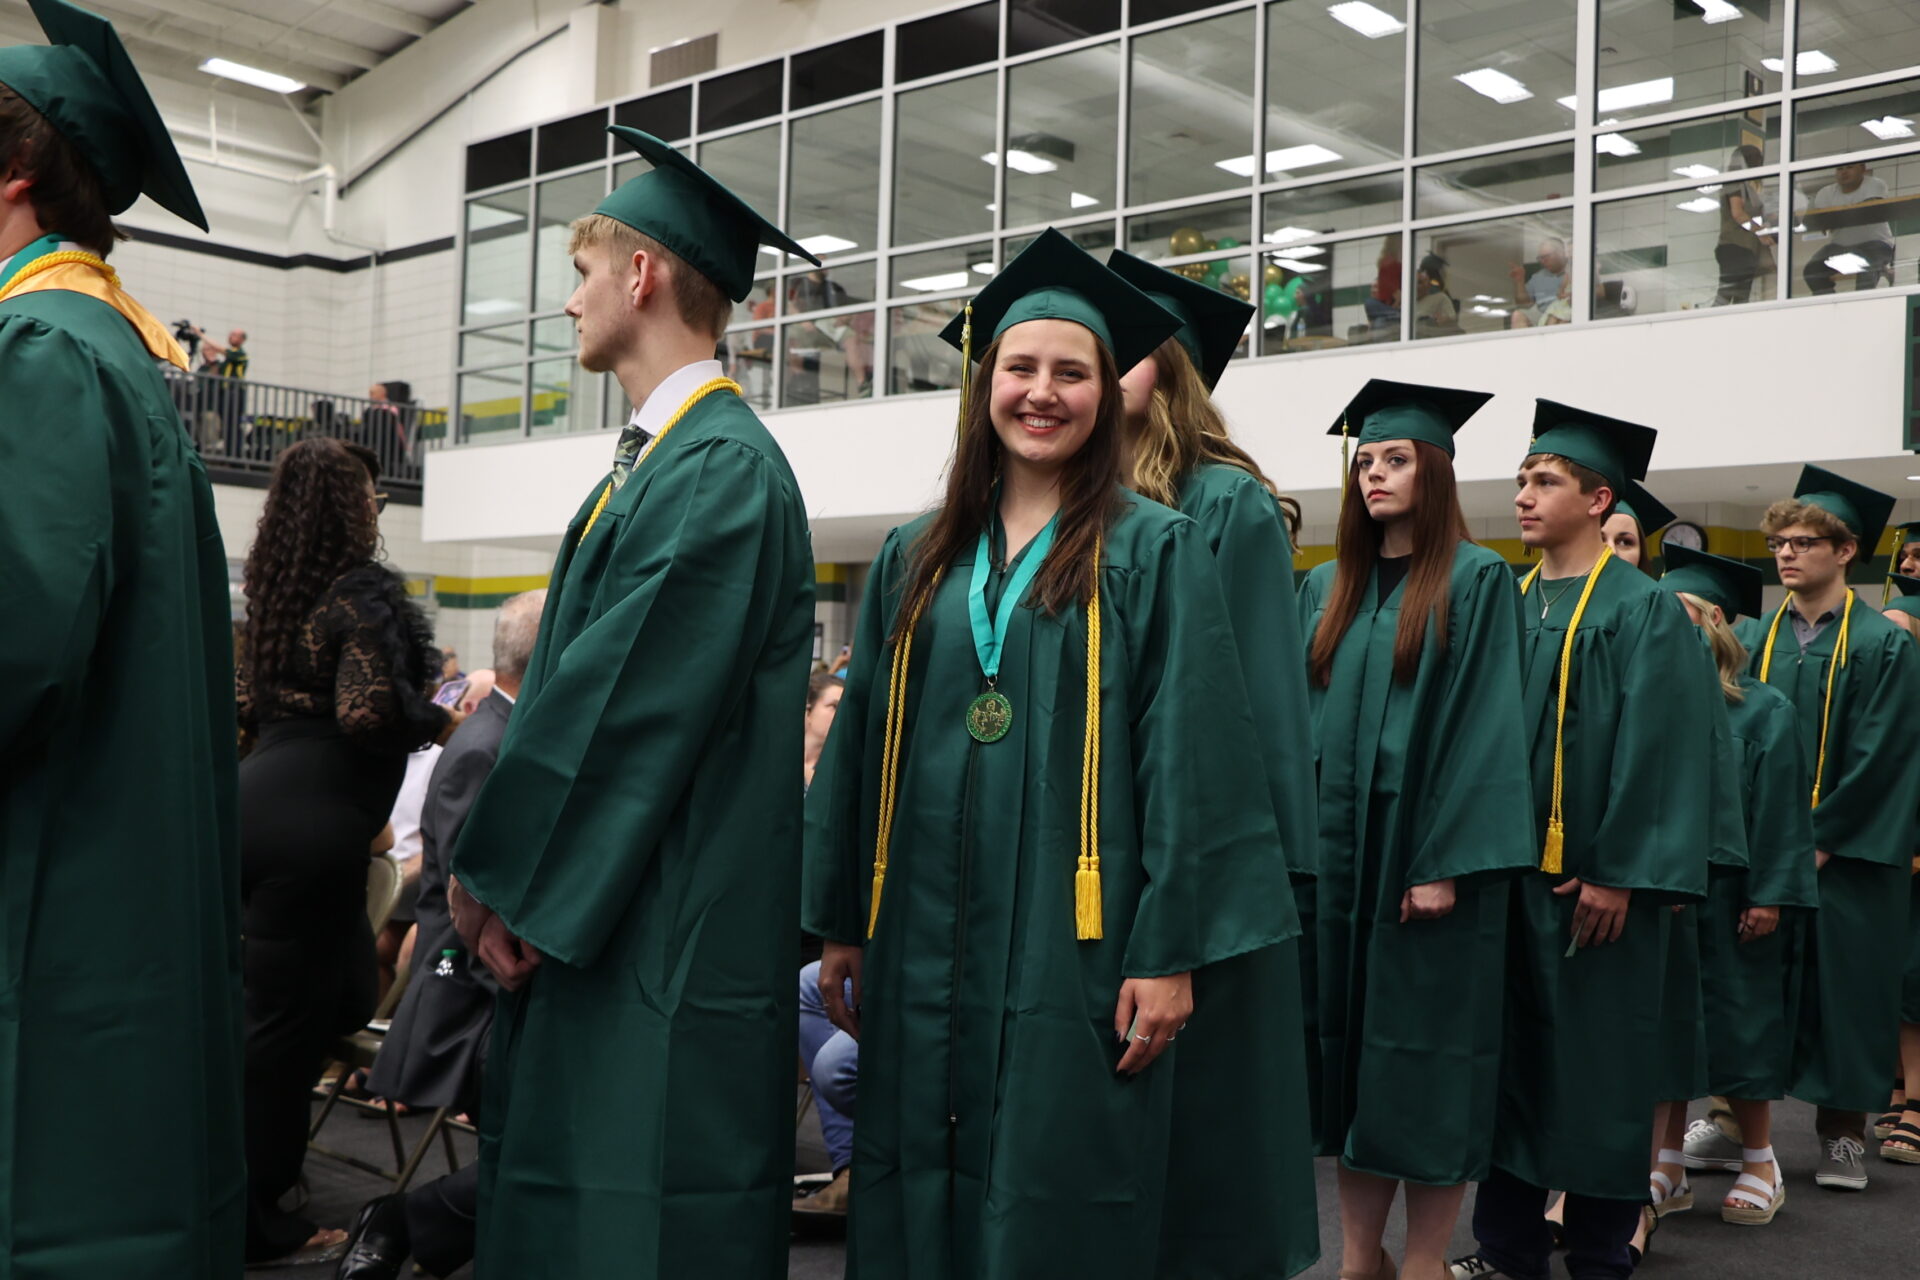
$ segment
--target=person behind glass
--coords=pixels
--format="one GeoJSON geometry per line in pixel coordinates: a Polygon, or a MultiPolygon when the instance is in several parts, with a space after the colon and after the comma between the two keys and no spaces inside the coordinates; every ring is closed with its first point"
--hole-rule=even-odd
{"type": "Polygon", "coordinates": [[[1434,254],[1428,254],[1421,259],[1415,274],[1416,298],[1414,313],[1416,335],[1435,336],[1460,332],[1457,304],[1448,291],[1446,260],[1434,254]]]}
{"type": "Polygon", "coordinates": [[[1396,232],[1385,237],[1376,261],[1376,275],[1370,294],[1362,301],[1370,328],[1376,330],[1397,329],[1400,316],[1402,257],[1402,236],[1396,232]]]}
{"type": "Polygon", "coordinates": [[[1543,1280],[1554,1242],[1544,1215],[1550,1186],[1566,1190],[1567,1267],[1574,1280],[1626,1277],[1633,1270],[1629,1246],[1646,1200],[1662,1031],[1659,1015],[1673,915],[1668,907],[1705,896],[1711,830],[1714,687],[1686,613],[1647,576],[1617,563],[1600,530],[1628,481],[1643,478],[1657,433],[1649,428],[1541,399],[1536,405],[1534,443],[1519,467],[1515,505],[1523,543],[1541,553],[1541,563],[1524,580],[1523,696],[1530,747],[1532,812],[1541,874],[1522,877],[1511,893],[1500,1082],[1490,1173],[1478,1188],[1472,1227],[1479,1250],[1453,1264],[1454,1280],[1499,1276],[1543,1280]]]}
{"type": "MultiPolygon", "coordinates": [[[[815,935],[802,933],[802,955],[805,962],[799,974],[799,1031],[802,1065],[814,1087],[816,1109],[833,1176],[829,1185],[795,1203],[794,1212],[813,1215],[844,1216],[847,1211],[858,1056],[858,1042],[831,1022],[819,984],[821,942],[815,935]]],[[[844,678],[823,670],[810,675],[804,725],[804,782],[810,788],[844,689],[844,678]]]]}
{"type": "Polygon", "coordinates": [[[345,1232],[323,1230],[277,1203],[298,1179],[306,1150],[309,1091],[334,1040],[362,1026],[375,1005],[376,960],[366,909],[369,847],[388,821],[413,748],[447,737],[458,718],[427,700],[440,657],[400,575],[376,560],[379,539],[375,460],[367,450],[337,440],[313,439],[292,445],[277,462],[245,570],[246,635],[237,688],[243,743],[252,746],[239,767],[239,801],[244,934],[246,1140],[249,1182],[247,1260],[331,1258],[344,1246],[345,1232]]]}
{"type": "Polygon", "coordinates": [[[1529,785],[1520,671],[1520,601],[1510,569],[1498,554],[1472,543],[1458,500],[1453,470],[1454,434],[1491,398],[1488,394],[1374,379],[1348,405],[1330,433],[1355,441],[1339,518],[1336,559],[1310,572],[1299,605],[1312,644],[1307,658],[1319,771],[1320,874],[1316,902],[1319,1154],[1337,1156],[1343,1244],[1340,1276],[1353,1280],[1395,1275],[1381,1239],[1400,1183],[1406,1187],[1407,1249],[1402,1274],[1424,1280],[1447,1274],[1445,1254],[1468,1182],[1487,1177],[1495,1110],[1510,877],[1537,864],[1539,853],[1523,797],[1529,785]]]}
{"type": "MultiPolygon", "coordinates": [[[[998,1280],[1046,1274],[1134,1279],[1191,1272],[1160,1247],[1166,1183],[1212,1176],[1211,1169],[1168,1166],[1178,1075],[1155,1067],[1193,1011],[1193,970],[1280,942],[1293,933],[1286,869],[1219,579],[1198,523],[1121,489],[1124,421],[1119,377],[1179,328],[1177,319],[1049,228],[954,318],[942,337],[979,359],[941,506],[886,538],[863,600],[846,692],[808,799],[803,924],[827,940],[820,987],[836,1024],[861,1040],[861,1110],[854,1136],[849,1261],[860,1273],[930,1280],[998,1280]]],[[[1252,1009],[1219,1012],[1224,1019],[1268,1016],[1252,1009]]]]}
{"type": "Polygon", "coordinates": [[[1515,261],[1509,268],[1516,307],[1509,318],[1509,328],[1525,328],[1547,323],[1555,304],[1563,300],[1570,282],[1570,264],[1566,242],[1558,236],[1545,236],[1536,249],[1537,268],[1529,274],[1524,264],[1515,261]]]}
{"type": "MultiPolygon", "coordinates": [[[[1233,441],[1212,394],[1254,316],[1255,308],[1230,295],[1116,250],[1107,265],[1181,320],[1181,329],[1121,377],[1127,446],[1127,486],[1198,521],[1220,577],[1285,858],[1293,883],[1305,887],[1314,875],[1317,842],[1312,751],[1298,734],[1307,712],[1304,653],[1294,596],[1293,563],[1299,504],[1280,495],[1248,453],[1233,441]]],[[[1172,1133],[1174,1166],[1209,1161],[1228,1179],[1168,1182],[1162,1249],[1177,1250],[1200,1275],[1291,1274],[1311,1264],[1318,1248],[1303,1042],[1292,1031],[1305,1025],[1301,943],[1297,937],[1194,973],[1195,1020],[1182,1045],[1172,1133]],[[1236,1020],[1226,1011],[1255,1009],[1261,1017],[1236,1020]]]]}
{"type": "MultiPolygon", "coordinates": [[[[1834,294],[1837,276],[1843,273],[1835,261],[1849,257],[1865,261],[1848,263],[1855,290],[1868,289],[1891,283],[1896,250],[1893,229],[1888,221],[1843,214],[1850,220],[1830,228],[1827,241],[1815,251],[1802,269],[1802,277],[1813,295],[1834,294]]],[[[1890,198],[1890,192],[1884,180],[1870,175],[1864,161],[1837,165],[1833,182],[1819,189],[1806,211],[1810,215],[1890,198]]]]}
{"type": "MultiPolygon", "coordinates": [[[[1764,233],[1769,227],[1762,183],[1751,180],[1728,180],[1720,197],[1719,239],[1714,251],[1720,279],[1712,306],[1740,305],[1750,300],[1754,280],[1761,272],[1771,270],[1774,261],[1771,242],[1764,233]]],[[[1745,143],[1736,148],[1728,163],[1728,179],[1734,179],[1738,171],[1757,167],[1765,161],[1759,147],[1745,143]]]]}
{"type": "Polygon", "coordinates": [[[1655,1194],[1677,1210],[1694,1197],[1677,1166],[1733,1170],[1740,1175],[1720,1206],[1723,1221],[1741,1225],[1769,1225],[1786,1200],[1785,1184],[1771,1146],[1771,1101],[1785,1095],[1793,1043],[1791,1021],[1802,970],[1792,941],[1795,917],[1817,906],[1813,829],[1805,798],[1813,783],[1792,705],[1784,695],[1747,674],[1748,654],[1730,629],[1734,618],[1759,616],[1763,574],[1750,565],[1677,545],[1665,549],[1667,570],[1659,585],[1679,598],[1713,654],[1730,723],[1733,792],[1725,808],[1741,820],[1747,851],[1745,867],[1717,859],[1710,870],[1708,898],[1697,910],[1697,937],[1704,1022],[1707,1091],[1726,1100],[1745,1137],[1732,1158],[1710,1163],[1681,1155],[1685,1142],[1701,1132],[1718,1132],[1710,1118],[1685,1127],[1685,1102],[1677,1097],[1660,1120],[1655,1194]]]}

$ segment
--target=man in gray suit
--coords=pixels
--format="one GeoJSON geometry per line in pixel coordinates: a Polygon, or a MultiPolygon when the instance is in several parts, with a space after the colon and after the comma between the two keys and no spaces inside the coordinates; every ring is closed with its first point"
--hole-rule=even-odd
{"type": "MultiPolygon", "coordinates": [[[[420,1108],[475,1108],[497,989],[492,975],[464,952],[447,907],[449,857],[470,809],[495,762],[534,644],[547,591],[543,589],[515,595],[500,606],[493,637],[494,689],[454,732],[435,766],[421,814],[422,848],[413,972],[367,1085],[373,1095],[420,1108]]],[[[362,1208],[336,1280],[394,1280],[410,1255],[431,1275],[447,1276],[471,1259],[474,1249],[479,1165],[475,1163],[404,1194],[380,1197],[362,1208]]]]}

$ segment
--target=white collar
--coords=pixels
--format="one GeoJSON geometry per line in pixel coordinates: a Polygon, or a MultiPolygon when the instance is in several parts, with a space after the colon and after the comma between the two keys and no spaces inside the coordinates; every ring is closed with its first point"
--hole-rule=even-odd
{"type": "Polygon", "coordinates": [[[719,360],[709,359],[691,363],[677,370],[661,381],[645,402],[634,411],[629,424],[644,431],[650,436],[656,436],[690,395],[706,382],[725,376],[719,360]]]}
{"type": "Polygon", "coordinates": [[[518,702],[514,695],[508,693],[503,689],[496,685],[492,692],[506,700],[510,705],[518,702]]]}

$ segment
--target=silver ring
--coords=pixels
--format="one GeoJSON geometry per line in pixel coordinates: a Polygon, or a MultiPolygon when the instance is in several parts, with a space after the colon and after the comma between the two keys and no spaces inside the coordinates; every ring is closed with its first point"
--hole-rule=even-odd
{"type": "Polygon", "coordinates": [[[1131,1037],[1134,1041],[1151,1042],[1151,1036],[1137,1034],[1131,1037]]]}

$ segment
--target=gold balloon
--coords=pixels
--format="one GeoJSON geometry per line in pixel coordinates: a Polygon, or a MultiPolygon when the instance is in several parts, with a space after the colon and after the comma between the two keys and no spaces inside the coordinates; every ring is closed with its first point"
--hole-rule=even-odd
{"type": "Polygon", "coordinates": [[[1281,267],[1276,264],[1268,263],[1265,268],[1264,275],[1264,283],[1270,285],[1285,284],[1285,275],[1281,267]]]}
{"type": "Polygon", "coordinates": [[[1244,273],[1229,275],[1225,282],[1226,291],[1243,301],[1250,301],[1250,284],[1249,277],[1244,273]]]}
{"type": "Polygon", "coordinates": [[[1173,232],[1169,242],[1171,254],[1175,256],[1183,256],[1205,251],[1210,245],[1198,230],[1190,227],[1183,227],[1173,232]]]}
{"type": "Polygon", "coordinates": [[[1168,269],[1188,280],[1204,282],[1207,268],[1205,263],[1190,263],[1174,266],[1168,269]]]}

